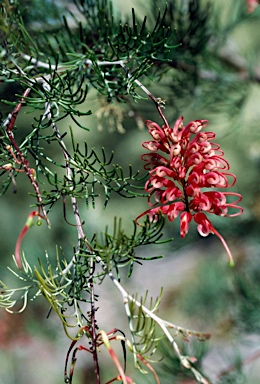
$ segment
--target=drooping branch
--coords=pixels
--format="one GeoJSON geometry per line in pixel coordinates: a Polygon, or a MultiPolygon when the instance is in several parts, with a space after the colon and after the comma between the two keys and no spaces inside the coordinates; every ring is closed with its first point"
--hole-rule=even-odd
{"type": "Polygon", "coordinates": [[[96,260],[107,273],[109,277],[114,284],[120,292],[122,296],[127,316],[131,319],[131,316],[129,310],[129,302],[133,303],[142,310],[142,312],[154,321],[160,327],[164,334],[167,338],[175,351],[182,365],[186,368],[192,371],[197,381],[203,384],[210,384],[207,378],[206,378],[198,371],[193,367],[188,357],[183,355],[182,354],[178,344],[174,339],[168,329],[173,329],[183,335],[189,335],[187,336],[195,335],[196,337],[200,337],[200,340],[205,340],[209,338],[211,334],[207,334],[196,332],[182,328],[162,319],[146,307],[127,292],[115,277],[112,272],[107,270],[107,267],[100,257],[96,257],[96,260]]]}

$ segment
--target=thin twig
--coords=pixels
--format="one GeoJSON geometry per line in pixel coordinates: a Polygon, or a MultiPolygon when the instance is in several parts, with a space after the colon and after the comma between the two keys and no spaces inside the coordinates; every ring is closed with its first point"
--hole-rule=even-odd
{"type": "Polygon", "coordinates": [[[14,137],[13,131],[16,120],[19,112],[20,112],[21,108],[26,102],[25,98],[30,94],[31,88],[27,88],[24,92],[21,98],[18,103],[15,107],[12,113],[9,114],[7,118],[4,122],[2,126],[6,128],[6,132],[9,139],[13,148],[14,148],[17,153],[17,157],[30,181],[36,193],[37,200],[39,205],[38,210],[39,216],[43,216],[46,220],[48,225],[50,225],[44,205],[42,199],[39,187],[36,179],[34,170],[31,168],[28,161],[24,156],[21,150],[14,137]],[[42,212],[41,214],[40,209],[42,212]]]}
{"type": "MultiPolygon", "coordinates": [[[[169,124],[167,120],[162,111],[162,105],[166,104],[164,103],[166,102],[162,99],[160,98],[155,98],[152,94],[139,80],[135,79],[134,81],[147,95],[154,103],[160,116],[164,122],[165,126],[169,128],[169,124]]],[[[126,73],[128,77],[128,78],[132,78],[132,76],[127,69],[123,60],[119,62],[119,63],[126,73]]]]}
{"type": "Polygon", "coordinates": [[[93,257],[91,257],[90,262],[90,272],[89,283],[91,294],[90,293],[91,309],[91,329],[92,345],[92,349],[94,364],[96,383],[96,384],[100,384],[100,374],[98,358],[97,349],[97,341],[96,324],[95,315],[96,309],[95,305],[94,288],[93,276],[95,267],[93,257]]]}
{"type": "MultiPolygon", "coordinates": [[[[242,361],[241,360],[241,365],[245,366],[260,358],[260,350],[258,350],[246,358],[242,361]]],[[[228,374],[236,371],[237,370],[237,366],[236,365],[232,365],[230,366],[224,370],[221,371],[217,376],[217,380],[221,379],[224,376],[228,374]]]]}

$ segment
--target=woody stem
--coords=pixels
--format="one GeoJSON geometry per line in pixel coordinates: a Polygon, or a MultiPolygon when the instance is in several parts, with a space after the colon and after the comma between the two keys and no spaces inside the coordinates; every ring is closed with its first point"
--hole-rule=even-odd
{"type": "Polygon", "coordinates": [[[14,138],[13,131],[14,125],[21,108],[25,103],[25,99],[29,94],[32,88],[27,88],[24,92],[19,102],[15,107],[12,113],[8,116],[3,125],[5,127],[6,125],[6,132],[13,148],[14,148],[17,153],[17,156],[24,169],[24,170],[30,181],[36,193],[38,204],[38,214],[41,216],[40,210],[42,210],[43,215],[49,225],[49,221],[47,217],[47,213],[44,207],[39,187],[37,182],[35,179],[33,171],[30,167],[28,160],[26,160],[19,146],[14,138]]]}

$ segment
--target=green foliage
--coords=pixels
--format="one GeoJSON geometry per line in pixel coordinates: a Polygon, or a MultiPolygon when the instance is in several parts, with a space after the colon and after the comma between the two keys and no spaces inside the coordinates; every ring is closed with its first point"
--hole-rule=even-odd
{"type": "MultiPolygon", "coordinates": [[[[182,380],[192,380],[192,374],[190,371],[186,371],[183,367],[181,367],[176,356],[170,354],[167,345],[165,341],[160,344],[159,350],[164,357],[164,358],[160,367],[159,374],[161,380],[161,384],[167,384],[169,376],[174,378],[172,382],[177,384],[182,380]]],[[[192,363],[199,371],[203,371],[202,363],[207,354],[208,349],[208,345],[204,343],[198,343],[194,338],[188,342],[184,340],[180,340],[179,343],[181,349],[184,355],[193,357],[193,361],[192,363]]]]}
{"type": "Polygon", "coordinates": [[[216,260],[207,260],[197,269],[196,278],[193,283],[193,288],[191,292],[189,289],[185,290],[181,293],[179,298],[182,309],[187,316],[192,316],[192,303],[195,302],[202,319],[207,317],[210,306],[211,322],[213,323],[219,321],[219,319],[223,319],[223,314],[225,311],[225,316],[228,316],[228,311],[226,311],[227,303],[232,304],[231,295],[230,281],[233,271],[227,270],[226,266],[216,260]],[[220,296],[223,300],[217,300],[220,296]]]}
{"type": "Polygon", "coordinates": [[[136,251],[136,247],[153,244],[161,244],[172,240],[173,239],[163,240],[159,240],[163,237],[162,229],[164,225],[164,221],[163,217],[160,217],[159,222],[154,225],[147,219],[142,227],[138,227],[134,221],[133,224],[133,232],[130,236],[126,234],[124,229],[122,227],[122,221],[115,218],[113,232],[111,235],[107,227],[105,233],[101,233],[100,240],[98,234],[95,234],[91,242],[94,251],[107,266],[108,270],[112,270],[115,268],[118,280],[120,280],[119,268],[125,267],[129,265],[128,277],[130,277],[133,271],[134,263],[142,263],[143,260],[150,260],[159,258],[163,256],[147,257],[137,256],[136,251]]]}
{"type": "MultiPolygon", "coordinates": [[[[141,305],[137,307],[135,302],[133,300],[129,305],[129,315],[131,335],[133,346],[135,358],[135,364],[145,373],[146,373],[139,361],[137,359],[137,355],[141,355],[148,361],[152,361],[156,359],[155,354],[158,347],[160,340],[164,337],[160,332],[159,334],[158,326],[152,317],[144,312],[143,311],[142,306],[146,306],[151,313],[156,313],[159,307],[162,294],[162,290],[160,296],[153,302],[152,298],[147,306],[146,302],[148,298],[148,293],[147,291],[145,297],[141,298],[140,303],[141,305]]],[[[138,294],[133,297],[137,300],[138,298],[138,294]]]]}
{"type": "MultiPolygon", "coordinates": [[[[111,3],[106,0],[99,0],[94,3],[90,1],[74,1],[83,20],[79,21],[72,14],[69,22],[65,17],[62,32],[54,31],[52,35],[42,33],[35,39],[29,34],[18,14],[16,14],[17,24],[14,32],[20,36],[14,48],[19,49],[20,55],[13,58],[10,50],[6,49],[6,63],[10,68],[4,70],[3,75],[15,80],[18,71],[13,68],[19,66],[18,72],[26,77],[22,80],[29,84],[33,81],[25,75],[35,76],[37,71],[37,76],[43,74],[37,68],[41,70],[47,66],[47,71],[53,79],[44,77],[48,84],[52,84],[49,97],[58,91],[59,95],[54,94],[55,103],[63,93],[63,87],[66,91],[64,97],[68,96],[67,89],[76,85],[81,93],[81,78],[85,79],[101,93],[107,96],[108,100],[115,98],[121,100],[123,96],[129,93],[135,98],[137,97],[134,88],[134,80],[145,74],[154,62],[166,61],[165,52],[170,52],[176,47],[170,44],[174,35],[170,27],[165,27],[166,8],[162,16],[159,14],[151,32],[146,26],[146,16],[142,22],[138,20],[133,9],[131,23],[124,23],[120,20],[115,20],[111,3]],[[126,77],[124,71],[118,71],[118,64],[113,65],[112,61],[117,62],[123,61],[127,71],[132,73],[126,77]],[[75,26],[69,25],[73,19],[75,26]],[[10,54],[12,64],[10,67],[10,54]]],[[[41,97],[31,102],[40,104],[46,102],[46,96],[41,97]]],[[[4,45],[14,44],[13,38],[8,35],[4,45]]],[[[69,91],[74,106],[77,97],[73,98],[73,92],[69,91]]],[[[38,89],[38,96],[42,95],[42,90],[38,89]]],[[[28,99],[28,105],[32,105],[28,99]]]]}
{"type": "MultiPolygon", "coordinates": [[[[120,165],[112,163],[113,157],[113,153],[107,158],[104,148],[101,148],[101,155],[93,148],[89,151],[86,141],[84,147],[84,153],[77,144],[75,148],[73,158],[69,158],[70,168],[72,179],[65,175],[61,178],[58,174],[58,169],[55,173],[55,168],[62,166],[54,160],[39,152],[41,136],[34,140],[30,140],[26,146],[31,154],[38,160],[37,172],[39,173],[39,177],[43,181],[42,174],[46,177],[51,190],[42,190],[42,196],[44,200],[44,205],[52,207],[56,201],[67,196],[73,196],[77,198],[84,198],[88,207],[90,199],[93,207],[95,207],[95,199],[100,196],[100,188],[105,195],[104,203],[106,207],[112,191],[122,196],[131,198],[138,196],[144,196],[140,182],[146,178],[146,173],[139,177],[139,171],[133,172],[131,164],[129,167],[127,174],[120,165]]],[[[53,143],[56,139],[59,144],[59,139],[52,136],[46,139],[53,143]]],[[[47,136],[43,137],[45,141],[47,136]]]]}
{"type": "MultiPolygon", "coordinates": [[[[167,102],[173,106],[173,118],[179,116],[188,103],[192,105],[194,109],[201,108],[207,108],[210,112],[225,113],[229,118],[236,117],[240,114],[247,100],[250,88],[247,84],[255,82],[254,74],[249,67],[247,77],[241,76],[241,70],[246,69],[240,56],[230,53],[229,41],[230,33],[242,27],[246,23],[259,18],[258,12],[248,15],[245,8],[245,1],[232,0],[229,5],[228,18],[225,13],[226,9],[221,2],[205,2],[201,0],[177,1],[168,1],[168,10],[165,22],[166,27],[172,26],[176,28],[173,41],[176,45],[176,49],[169,53],[169,61],[165,63],[158,63],[153,69],[156,75],[167,72],[167,77],[163,78],[160,85],[167,96],[167,102]],[[223,99],[223,95],[229,95],[228,100],[223,99]]],[[[151,2],[153,8],[164,4],[155,0],[151,2]]],[[[250,55],[250,61],[257,65],[256,58],[250,55]]]]}
{"type": "Polygon", "coordinates": [[[245,260],[237,271],[234,276],[234,297],[240,298],[237,302],[236,309],[236,323],[237,327],[245,332],[259,334],[260,332],[260,313],[259,309],[260,293],[259,280],[260,276],[259,257],[255,255],[251,255],[250,260],[245,260]]]}
{"type": "Polygon", "coordinates": [[[101,282],[106,276],[107,272],[115,269],[118,278],[120,281],[120,274],[119,269],[129,267],[128,275],[130,276],[136,262],[140,264],[144,260],[150,260],[162,257],[161,256],[147,257],[136,256],[136,247],[141,246],[165,242],[167,240],[160,240],[163,234],[162,229],[164,221],[161,217],[159,224],[152,224],[148,221],[140,228],[133,222],[133,232],[130,236],[125,234],[121,221],[114,220],[114,227],[111,235],[108,229],[102,234],[95,234],[89,244],[82,242],[72,260],[68,263],[63,251],[56,249],[56,266],[51,262],[47,253],[45,255],[45,260],[38,260],[38,266],[31,267],[23,255],[23,271],[10,270],[22,283],[22,287],[14,288],[9,287],[1,281],[2,291],[0,298],[0,305],[12,312],[15,311],[21,312],[26,308],[29,299],[34,300],[40,293],[47,299],[52,308],[59,316],[63,323],[65,329],[74,326],[67,320],[75,318],[76,322],[81,328],[84,324],[85,316],[80,307],[80,302],[91,302],[87,297],[90,295],[89,276],[93,279],[97,279],[101,282]],[[100,263],[106,266],[106,269],[92,273],[93,265],[100,263]],[[74,308],[75,313],[66,315],[68,308],[74,308]],[[94,264],[90,259],[94,258],[94,264]]]}
{"type": "MultiPolygon", "coordinates": [[[[165,29],[164,24],[167,8],[161,17],[160,13],[151,32],[146,28],[146,18],[141,22],[137,20],[134,9],[132,13],[132,26],[114,19],[112,5],[106,0],[94,2],[76,2],[77,7],[84,20],[79,21],[73,17],[75,24],[71,27],[65,18],[62,33],[54,30],[53,35],[45,33],[38,34],[36,39],[30,36],[23,23],[19,9],[15,7],[11,10],[16,22],[15,33],[20,36],[15,45],[10,32],[3,46],[3,63],[0,69],[0,76],[9,81],[18,82],[32,90],[25,99],[26,105],[33,111],[40,110],[40,117],[34,117],[33,129],[19,148],[26,158],[30,153],[36,160],[36,170],[37,178],[42,181],[43,174],[47,179],[52,191],[42,191],[43,205],[52,206],[58,200],[72,194],[83,197],[88,201],[90,195],[94,206],[97,185],[103,185],[107,204],[111,191],[128,196],[135,196],[131,189],[136,187],[131,182],[140,181],[144,178],[138,178],[138,171],[133,172],[131,165],[126,177],[120,165],[110,165],[112,157],[107,161],[104,149],[101,158],[93,148],[89,154],[86,143],[84,154],[73,140],[73,154],[69,154],[65,148],[63,140],[67,132],[61,134],[57,126],[54,130],[53,125],[68,117],[81,128],[85,128],[79,121],[79,117],[91,114],[90,110],[81,112],[77,107],[85,102],[90,84],[96,88],[110,100],[114,97],[121,100],[121,96],[129,93],[136,97],[134,81],[145,73],[153,62],[160,60],[158,55],[164,60],[163,52],[175,49],[169,45],[173,35],[169,27],[165,29]],[[67,152],[72,177],[65,175],[61,178],[59,173],[54,166],[63,167],[45,154],[46,145],[51,144],[59,147],[67,152]],[[12,43],[12,50],[7,49],[12,43]],[[124,70],[120,64],[124,62],[124,70]],[[14,49],[19,51],[14,55],[14,49]],[[113,61],[120,62],[114,65],[113,61]]],[[[2,191],[5,192],[13,177],[17,176],[15,166],[9,174],[9,178],[3,182],[2,191]]],[[[12,155],[3,147],[3,157],[11,161],[12,155]]],[[[21,95],[17,95],[15,100],[10,103],[15,106],[21,95]]],[[[8,14],[6,14],[7,24],[9,21],[8,14]]]]}
{"type": "Polygon", "coordinates": [[[225,374],[221,378],[218,382],[218,384],[245,384],[247,383],[245,375],[239,370],[237,370],[237,371],[225,374]]]}

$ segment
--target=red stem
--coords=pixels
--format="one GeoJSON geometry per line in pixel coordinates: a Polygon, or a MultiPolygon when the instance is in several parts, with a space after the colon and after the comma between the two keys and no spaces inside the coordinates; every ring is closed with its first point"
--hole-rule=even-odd
{"type": "Polygon", "coordinates": [[[30,181],[36,193],[37,200],[39,205],[38,210],[38,215],[41,216],[41,211],[42,209],[43,215],[46,219],[48,224],[50,223],[47,218],[47,214],[44,207],[40,191],[37,181],[35,179],[34,172],[32,168],[30,168],[28,160],[26,160],[19,146],[14,138],[13,131],[14,125],[21,107],[25,104],[25,97],[27,97],[31,90],[31,88],[27,88],[24,92],[19,102],[14,109],[10,116],[9,121],[7,121],[7,125],[6,132],[8,136],[12,146],[15,150],[17,152],[17,156],[24,169],[24,170],[30,181]]]}
{"type": "Polygon", "coordinates": [[[36,216],[43,217],[36,211],[32,211],[29,215],[25,224],[21,232],[20,233],[16,243],[15,252],[15,258],[17,265],[19,269],[22,269],[22,263],[20,253],[21,243],[23,238],[29,229],[33,224],[33,217],[36,216]]]}

